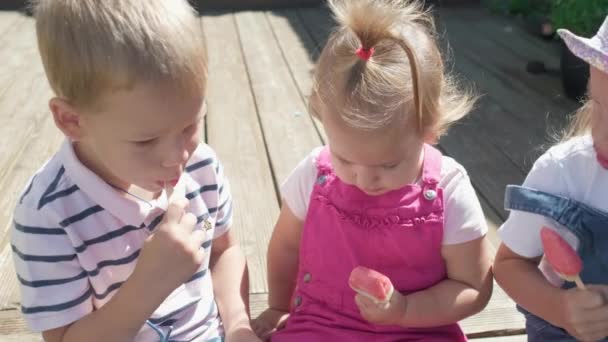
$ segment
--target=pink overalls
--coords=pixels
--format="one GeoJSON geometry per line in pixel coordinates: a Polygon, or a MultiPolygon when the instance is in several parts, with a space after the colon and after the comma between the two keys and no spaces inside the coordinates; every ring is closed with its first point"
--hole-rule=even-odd
{"type": "Polygon", "coordinates": [[[298,277],[290,317],[285,328],[273,335],[272,342],[361,341],[467,341],[458,324],[431,328],[404,328],[397,326],[372,325],[362,318],[354,301],[355,293],[348,285],[348,277],[353,268],[360,265],[374,269],[388,276],[398,291],[405,294],[426,289],[446,278],[446,269],[441,254],[443,231],[443,202],[442,189],[437,187],[440,175],[442,155],[439,151],[426,145],[421,185],[412,184],[379,196],[369,196],[354,186],[343,183],[333,172],[328,148],[323,149],[317,160],[318,178],[312,193],[301,242],[298,277]]]}

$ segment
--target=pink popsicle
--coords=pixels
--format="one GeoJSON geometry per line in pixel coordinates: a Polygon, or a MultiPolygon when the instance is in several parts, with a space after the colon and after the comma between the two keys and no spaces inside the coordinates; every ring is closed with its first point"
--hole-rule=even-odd
{"type": "Polygon", "coordinates": [[[389,302],[394,290],[393,286],[389,278],[382,274],[374,270],[361,266],[357,266],[351,273],[349,279],[349,285],[353,290],[362,295],[365,296],[378,304],[385,304],[389,302]]]}
{"type": "Polygon", "coordinates": [[[581,259],[575,250],[571,247],[569,243],[562,238],[558,233],[551,229],[544,226],[541,230],[541,238],[546,259],[553,268],[563,279],[576,282],[577,286],[582,289],[585,289],[584,285],[580,279],[579,275],[583,268],[583,264],[581,259]]]}

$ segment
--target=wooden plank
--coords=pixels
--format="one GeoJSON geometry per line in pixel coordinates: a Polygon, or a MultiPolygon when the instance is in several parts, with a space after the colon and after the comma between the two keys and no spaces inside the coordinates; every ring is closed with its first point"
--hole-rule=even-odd
{"type": "Polygon", "coordinates": [[[495,281],[492,297],[488,305],[483,311],[460,322],[463,329],[469,337],[485,337],[490,336],[519,334],[523,333],[525,328],[525,321],[524,316],[515,309],[515,304],[495,281]]]}
{"type": "Polygon", "coordinates": [[[4,179],[12,168],[36,131],[40,130],[41,126],[48,116],[47,102],[52,95],[44,74],[42,66],[39,59],[29,61],[29,67],[22,72],[0,98],[0,121],[4,124],[0,125],[0,179],[4,179]]]}
{"type": "Polygon", "coordinates": [[[34,23],[33,19],[22,16],[13,12],[0,12],[0,32],[2,32],[2,25],[10,22],[10,26],[4,27],[5,33],[0,35],[0,43],[3,47],[0,51],[0,61],[3,61],[0,65],[0,98],[5,93],[8,88],[12,86],[16,79],[26,77],[30,74],[29,70],[33,64],[40,64],[40,60],[38,54],[34,23]],[[6,22],[1,21],[6,18],[6,22]]]}
{"type": "Polygon", "coordinates": [[[9,31],[17,25],[18,21],[20,21],[24,18],[23,14],[16,11],[0,11],[0,40],[7,39],[11,34],[9,31]]]}
{"type": "Polygon", "coordinates": [[[12,257],[12,253],[10,245],[5,245],[0,251],[0,310],[13,309],[18,309],[20,306],[20,295],[18,286],[18,282],[14,268],[12,257]]]}
{"type": "Polygon", "coordinates": [[[23,334],[13,334],[4,336],[0,335],[0,342],[44,342],[41,335],[39,334],[31,334],[25,333],[23,334]]]}
{"type": "Polygon", "coordinates": [[[481,30],[479,33],[506,49],[510,50],[524,60],[531,59],[544,61],[550,68],[559,68],[560,59],[559,56],[559,44],[554,40],[545,40],[531,34],[523,27],[524,23],[519,18],[507,17],[490,13],[487,9],[476,7],[466,7],[464,8],[441,8],[439,12],[443,15],[458,18],[468,24],[474,30],[481,30]]]}
{"type": "Polygon", "coordinates": [[[523,172],[504,155],[500,147],[492,144],[479,138],[480,132],[472,123],[472,119],[467,119],[453,127],[447,135],[441,138],[441,145],[448,155],[452,156],[465,167],[474,186],[485,197],[492,208],[499,214],[502,219],[506,219],[507,214],[504,208],[504,189],[507,184],[521,184],[525,176],[523,172]]]}
{"type": "MultiPolygon", "coordinates": [[[[515,310],[514,304],[499,286],[495,284],[491,301],[485,309],[480,313],[464,320],[460,323],[462,328],[469,337],[484,337],[505,334],[521,334],[524,330],[525,322],[522,314],[515,310]]],[[[251,317],[257,317],[261,312],[267,308],[267,293],[251,295],[250,300],[250,305],[251,317]]]]}
{"type": "MultiPolygon", "coordinates": [[[[446,28],[456,61],[455,67],[478,85],[498,107],[491,110],[504,113],[496,116],[503,122],[485,121],[489,129],[491,125],[501,128],[498,135],[491,135],[501,142],[507,136],[520,145],[510,144],[506,146],[505,152],[526,171],[531,167],[531,160],[522,160],[530,150],[537,146],[548,145],[549,141],[548,129],[560,129],[567,123],[566,116],[577,108],[579,105],[563,96],[559,79],[547,74],[533,75],[524,71],[527,59],[497,44],[495,39],[491,39],[483,35],[484,27],[474,30],[454,13],[445,15],[442,10],[441,19],[446,28]]],[[[536,150],[531,152],[537,156],[536,150]]]]}
{"type": "MultiPolygon", "coordinates": [[[[497,25],[491,22],[485,22],[482,27],[478,22],[479,28],[471,30],[470,23],[459,16],[460,11],[443,10],[440,16],[442,24],[446,27],[445,31],[451,39],[455,48],[455,53],[462,52],[479,63],[488,71],[503,79],[515,89],[521,93],[525,93],[527,97],[538,100],[535,104],[553,113],[558,114],[577,108],[577,103],[564,96],[559,77],[552,74],[529,74],[525,69],[527,61],[536,57],[530,52],[533,43],[520,45],[521,52],[516,52],[512,47],[508,48],[497,42],[497,37],[490,37],[483,33],[491,30],[497,25]]],[[[559,57],[558,51],[554,51],[554,60],[559,57]]],[[[520,110],[515,114],[527,115],[520,110]]]]}
{"type": "Polygon", "coordinates": [[[250,295],[249,301],[250,299],[250,316],[253,318],[257,317],[260,314],[267,308],[268,308],[268,294],[266,293],[258,293],[250,295]]]}
{"type": "Polygon", "coordinates": [[[276,181],[281,182],[285,179],[296,165],[315,147],[320,145],[321,141],[309,116],[307,110],[271,30],[264,13],[244,12],[235,14],[242,44],[245,60],[250,77],[252,89],[254,93],[262,127],[276,181]]]}
{"type": "Polygon", "coordinates": [[[235,200],[235,218],[233,227],[237,234],[248,260],[250,279],[250,293],[267,292],[266,277],[266,249],[270,235],[278,213],[278,200],[273,190],[274,186],[261,128],[259,123],[254,100],[249,87],[249,82],[232,13],[207,16],[202,19],[210,58],[210,72],[208,100],[210,111],[207,118],[209,144],[216,150],[223,163],[231,183],[233,196],[235,200]]]}
{"type": "MultiPolygon", "coordinates": [[[[277,40],[292,76],[296,83],[302,100],[307,104],[312,88],[312,78],[315,68],[315,62],[320,52],[312,38],[295,10],[270,11],[267,14],[273,33],[277,40]]],[[[313,118],[315,126],[323,142],[328,142],[321,124],[318,120],[313,118]]]]}
{"type": "Polygon", "coordinates": [[[488,229],[487,237],[491,244],[494,252],[496,252],[501,242],[497,232],[500,227],[504,221],[499,215],[495,209],[491,206],[486,198],[481,194],[477,191],[477,195],[481,204],[484,215],[485,216],[488,229]]]}
{"type": "Polygon", "coordinates": [[[32,333],[28,328],[25,322],[22,317],[20,310],[0,310],[0,341],[5,341],[7,335],[18,336],[28,336],[32,337],[39,336],[41,335],[32,333]]]}
{"type": "Polygon", "coordinates": [[[316,47],[314,51],[315,51],[317,57],[320,53],[328,38],[331,31],[335,25],[335,23],[332,18],[329,9],[327,7],[299,9],[298,14],[304,25],[306,30],[311,36],[315,42],[316,47]]]}

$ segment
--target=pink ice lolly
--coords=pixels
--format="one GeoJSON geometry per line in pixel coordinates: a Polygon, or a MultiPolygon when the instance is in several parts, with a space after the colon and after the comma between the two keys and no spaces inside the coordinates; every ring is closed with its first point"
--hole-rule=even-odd
{"type": "Polygon", "coordinates": [[[389,302],[394,290],[392,283],[388,277],[374,270],[361,266],[357,266],[351,273],[349,279],[349,285],[353,290],[362,295],[365,296],[373,301],[377,304],[385,304],[389,302]]]}
{"type": "Polygon", "coordinates": [[[563,279],[576,282],[579,288],[584,288],[584,286],[580,280],[579,275],[583,268],[583,264],[581,259],[575,250],[571,247],[569,243],[562,238],[558,233],[551,229],[544,226],[541,230],[541,238],[546,259],[553,268],[563,279]]]}

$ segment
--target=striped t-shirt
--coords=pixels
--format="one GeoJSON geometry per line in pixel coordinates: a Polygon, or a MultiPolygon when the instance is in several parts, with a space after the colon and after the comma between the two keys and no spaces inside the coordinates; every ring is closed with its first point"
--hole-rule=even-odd
{"type": "MultiPolygon", "coordinates": [[[[71,143],[67,140],[58,152],[34,175],[17,204],[11,238],[13,257],[22,295],[22,312],[30,328],[35,331],[43,331],[64,326],[78,320],[107,303],[132,273],[144,242],[162,219],[167,206],[167,197],[164,192],[156,200],[144,201],[129,197],[109,185],[81,163],[76,156],[71,143]]],[[[172,292],[157,309],[137,335],[136,341],[159,341],[159,332],[165,334],[171,329],[171,341],[211,341],[222,335],[221,321],[215,303],[208,258],[192,278],[172,292]]],[[[198,229],[211,225],[207,240],[202,246],[209,255],[212,240],[228,230],[231,222],[232,206],[229,186],[215,152],[202,143],[193,154],[177,186],[183,188],[190,203],[187,210],[199,217],[198,229]]]]}

